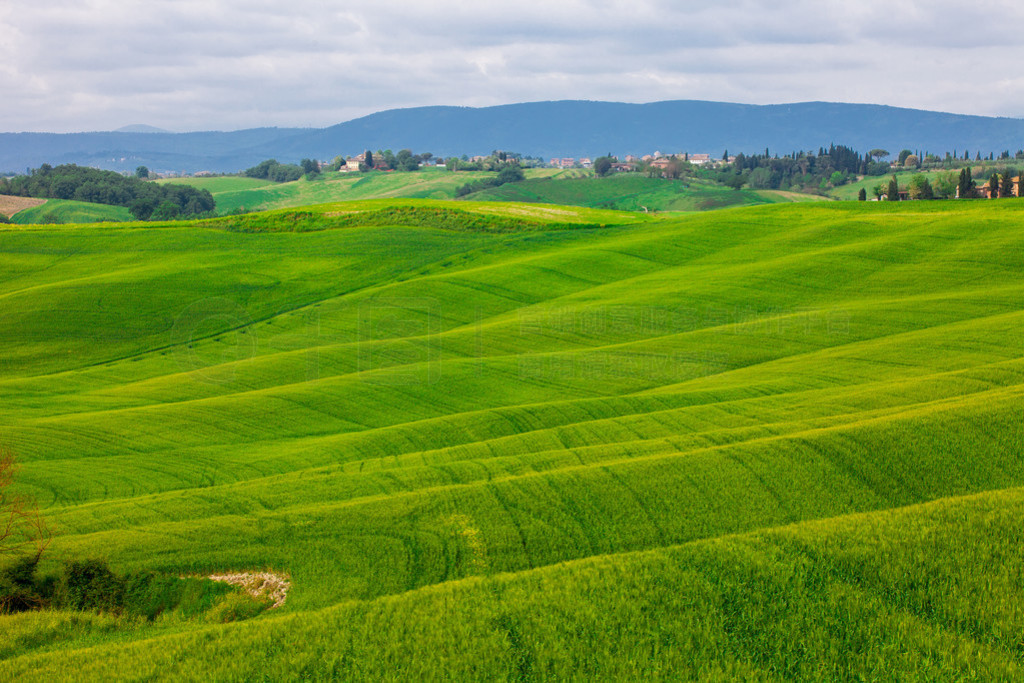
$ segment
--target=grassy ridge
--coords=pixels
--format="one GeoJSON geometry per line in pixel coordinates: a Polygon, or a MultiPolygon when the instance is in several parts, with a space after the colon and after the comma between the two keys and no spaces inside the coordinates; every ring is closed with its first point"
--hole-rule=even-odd
{"type": "MultiPolygon", "coordinates": [[[[326,673],[324,659],[348,677],[380,675],[367,652],[384,652],[379,665],[421,676],[453,642],[471,643],[452,671],[487,678],[518,671],[551,678],[592,656],[595,675],[633,676],[628,666],[736,675],[752,672],[785,677],[878,672],[927,660],[941,678],[968,671],[1011,672],[1018,656],[1004,638],[1018,622],[1005,610],[982,617],[947,591],[951,584],[982,586],[993,577],[946,563],[950,547],[1003,555],[1014,572],[1021,567],[1004,528],[1020,505],[1019,491],[887,512],[942,499],[1024,486],[1019,406],[1024,388],[1022,205],[1006,203],[787,205],[627,224],[619,213],[566,208],[431,202],[321,206],[302,212],[348,220],[343,230],[229,232],[215,222],[193,226],[0,230],[1,295],[8,315],[0,320],[0,438],[23,457],[23,485],[38,496],[59,531],[51,559],[104,554],[119,569],[155,569],[175,573],[268,567],[291,574],[295,586],[282,616],[191,635],[188,623],[130,632],[100,616],[70,628],[59,614],[10,620],[26,633],[67,632],[45,668],[76,649],[75,668],[135,654],[140,677],[151,671],[245,676],[257,671],[326,673]],[[529,231],[448,230],[434,224],[441,210],[519,220],[529,231]],[[233,656],[234,647],[259,649],[298,631],[290,649],[250,660],[233,656]],[[167,653],[197,647],[208,653],[190,668],[167,668],[167,653]],[[443,603],[453,619],[440,631],[423,619],[443,603]],[[767,533],[766,528],[856,514],[870,515],[767,533]],[[618,629],[652,634],[631,644],[607,635],[618,629]],[[935,542],[935,554],[879,551],[935,542]],[[806,622],[821,613],[830,627],[815,632],[806,622]],[[665,593],[682,584],[696,592],[665,593]]],[[[35,664],[33,645],[23,645],[6,665],[12,675],[35,664]]],[[[992,594],[1013,601],[1013,590],[1001,584],[992,594]]]]}
{"type": "MultiPolygon", "coordinates": [[[[450,172],[446,170],[424,169],[414,173],[375,172],[367,174],[351,173],[325,173],[314,180],[302,180],[279,184],[257,179],[228,177],[222,178],[192,178],[161,181],[171,183],[183,183],[210,190],[216,200],[218,211],[225,212],[241,208],[252,210],[265,210],[296,207],[329,202],[390,198],[453,199],[458,186],[476,180],[495,177],[497,173],[477,172],[450,172]]],[[[550,175],[553,171],[542,170],[530,172],[536,175],[550,175]]]]}
{"type": "MultiPolygon", "coordinates": [[[[620,174],[598,179],[590,172],[580,170],[528,169],[526,181],[474,193],[467,198],[478,201],[519,202],[578,206],[625,211],[700,211],[761,204],[821,200],[814,196],[780,192],[744,190],[737,191],[714,183],[694,180],[689,182],[647,177],[637,174],[620,174]]],[[[458,187],[471,182],[495,177],[497,173],[479,172],[453,172],[430,169],[414,173],[324,174],[317,179],[278,184],[256,179],[232,177],[175,179],[161,182],[184,183],[211,191],[217,202],[218,211],[225,212],[240,208],[263,210],[296,207],[319,203],[389,198],[452,199],[458,187]]]]}
{"type": "Polygon", "coordinates": [[[550,178],[532,179],[474,193],[470,198],[487,201],[516,201],[573,205],[631,211],[700,211],[790,201],[812,201],[814,197],[746,190],[736,190],[710,182],[694,180],[688,182],[658,178],[649,178],[640,174],[630,173],[613,175],[605,178],[554,179],[550,178]]]}
{"type": "Polygon", "coordinates": [[[893,512],[843,518],[633,554],[603,557],[525,573],[464,580],[385,599],[347,604],[315,612],[162,637],[158,647],[124,643],[107,619],[58,614],[45,620],[20,618],[7,623],[13,641],[44,637],[58,641],[95,633],[71,653],[62,650],[0,663],[4,676],[57,679],[102,677],[114,666],[124,679],[272,678],[419,679],[443,675],[456,679],[565,679],[580,675],[619,679],[651,678],[916,679],[1008,679],[1020,676],[1021,585],[1005,568],[1024,564],[1019,518],[1024,512],[1024,492],[1017,489],[962,499],[950,499],[893,512]]]}
{"type": "Polygon", "coordinates": [[[50,199],[44,204],[19,211],[11,219],[12,223],[22,225],[56,223],[62,224],[77,223],[117,222],[134,220],[130,212],[126,207],[99,204],[70,200],[50,199]]]}

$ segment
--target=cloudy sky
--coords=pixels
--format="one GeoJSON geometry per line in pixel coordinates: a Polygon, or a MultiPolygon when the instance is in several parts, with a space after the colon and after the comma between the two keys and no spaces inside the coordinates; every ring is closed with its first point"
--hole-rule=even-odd
{"type": "Polygon", "coordinates": [[[1018,48],[1024,41],[1024,3],[1019,0],[843,0],[713,0],[297,0],[0,0],[0,131],[56,131],[110,130],[138,122],[177,131],[279,126],[326,126],[384,109],[439,104],[478,106],[559,98],[643,102],[673,99],[697,99],[752,103],[777,103],[817,100],[875,103],[985,115],[1024,116],[1024,68],[1018,48]]]}

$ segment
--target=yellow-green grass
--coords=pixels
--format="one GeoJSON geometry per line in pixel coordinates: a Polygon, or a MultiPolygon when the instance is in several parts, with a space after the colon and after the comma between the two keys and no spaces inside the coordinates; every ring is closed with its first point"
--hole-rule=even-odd
{"type": "Polygon", "coordinates": [[[592,175],[580,178],[539,178],[480,191],[469,196],[474,199],[498,201],[520,201],[584,206],[631,211],[701,211],[759,204],[794,201],[793,193],[786,194],[733,189],[708,181],[653,178],[637,173],[624,173],[600,178],[592,175]]]}
{"type": "Polygon", "coordinates": [[[72,200],[49,199],[45,203],[19,211],[11,217],[11,222],[15,224],[36,224],[57,223],[61,224],[129,221],[133,219],[129,210],[125,207],[91,203],[72,200]]]}
{"type": "Polygon", "coordinates": [[[1024,538],[1019,521],[1024,511],[1024,490],[1018,488],[884,512],[847,516],[639,552],[603,556],[522,572],[468,578],[376,600],[348,602],[314,611],[283,613],[225,627],[140,624],[130,633],[110,617],[64,613],[5,619],[12,652],[35,645],[36,656],[16,656],[0,662],[0,674],[12,680],[100,680],[116,674],[122,680],[288,680],[311,679],[374,680],[663,680],[1013,680],[1021,677],[1020,632],[1024,625],[1019,569],[1024,561],[1024,538]]]}
{"type": "MultiPolygon", "coordinates": [[[[188,184],[211,192],[217,203],[217,210],[222,213],[242,208],[249,210],[265,210],[296,207],[320,203],[385,198],[453,199],[458,186],[481,179],[495,177],[497,173],[479,172],[452,172],[442,169],[423,169],[416,172],[325,173],[313,180],[302,179],[286,183],[273,183],[258,179],[231,177],[174,179],[160,182],[188,184]]],[[[528,170],[529,177],[546,177],[561,176],[570,173],[549,169],[528,170]]]]}
{"type": "Polygon", "coordinates": [[[69,557],[105,556],[119,570],[150,569],[177,574],[264,568],[290,573],[295,585],[283,610],[234,627],[180,621],[143,625],[60,613],[0,618],[12,638],[0,677],[90,677],[111,666],[127,677],[558,678],[749,676],[788,678],[1011,677],[1020,665],[1020,520],[1024,433],[1024,210],[1015,203],[789,204],[633,222],[635,216],[581,209],[405,200],[318,206],[302,211],[323,216],[421,215],[421,224],[329,226],[312,232],[227,230],[225,221],[148,227],[143,224],[0,230],[0,394],[0,439],[22,457],[21,488],[37,496],[57,532],[43,571],[69,557]],[[530,229],[495,232],[431,228],[439,210],[522,218],[530,229]]]}

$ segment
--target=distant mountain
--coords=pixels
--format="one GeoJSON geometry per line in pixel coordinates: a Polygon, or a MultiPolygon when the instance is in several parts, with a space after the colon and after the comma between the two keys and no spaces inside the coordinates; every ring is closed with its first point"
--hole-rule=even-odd
{"type": "Polygon", "coordinates": [[[264,128],[231,132],[184,133],[128,132],[64,134],[0,134],[0,170],[18,171],[45,163],[76,163],[129,172],[142,164],[159,171],[237,171],[271,157],[291,163],[305,157],[325,159],[379,149],[429,151],[439,156],[488,153],[496,148],[541,157],[593,157],[610,152],[617,155],[661,152],[721,153],[814,150],[836,142],[863,151],[880,147],[895,153],[904,148],[939,153],[968,150],[985,154],[1024,148],[1024,120],[951,114],[876,105],[813,102],[781,105],[750,105],[695,101],[671,101],[642,104],[578,101],[562,101],[515,104],[482,108],[436,106],[384,111],[323,129],[264,128]]]}
{"type": "Polygon", "coordinates": [[[171,133],[171,131],[144,124],[132,124],[118,129],[113,132],[132,133],[171,133]]]}

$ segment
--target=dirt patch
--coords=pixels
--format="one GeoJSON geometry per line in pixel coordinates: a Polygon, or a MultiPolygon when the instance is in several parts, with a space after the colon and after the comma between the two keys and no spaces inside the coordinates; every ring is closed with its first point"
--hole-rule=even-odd
{"type": "Polygon", "coordinates": [[[211,580],[239,587],[255,598],[267,598],[273,601],[272,609],[279,607],[285,603],[288,592],[291,586],[290,577],[286,575],[280,575],[268,572],[239,572],[237,573],[217,574],[207,577],[211,580]]]}
{"type": "Polygon", "coordinates": [[[47,200],[35,198],[5,195],[0,195],[0,213],[9,218],[19,211],[44,204],[47,200]]]}

